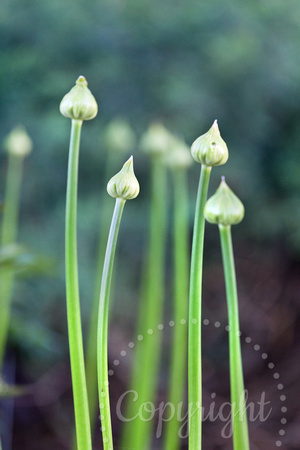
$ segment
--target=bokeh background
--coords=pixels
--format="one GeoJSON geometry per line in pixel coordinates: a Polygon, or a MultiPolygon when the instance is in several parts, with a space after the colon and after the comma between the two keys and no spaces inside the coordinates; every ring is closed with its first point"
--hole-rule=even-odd
{"type": "MultiPolygon", "coordinates": [[[[150,165],[148,158],[139,151],[139,138],[151,121],[158,120],[185,139],[189,145],[217,119],[223,137],[229,146],[230,158],[225,167],[213,169],[209,194],[215,192],[222,174],[245,204],[245,220],[233,230],[240,298],[240,311],[246,386],[253,401],[264,391],[273,413],[264,423],[255,420],[250,426],[254,449],[298,449],[300,440],[299,380],[300,376],[299,350],[300,270],[300,6],[299,0],[223,1],[129,0],[73,1],[2,0],[0,6],[0,142],[17,124],[24,124],[33,141],[35,149],[26,161],[22,192],[19,239],[41,262],[30,271],[20,270],[14,292],[13,312],[5,368],[9,382],[30,385],[30,394],[3,403],[2,424],[7,433],[7,449],[68,449],[72,426],[72,401],[68,355],[64,283],[64,216],[68,147],[70,124],[58,111],[60,100],[82,73],[99,104],[99,116],[83,126],[79,180],[78,233],[83,324],[86,329],[94,282],[96,252],[102,203],[107,181],[105,170],[107,154],[103,137],[107,124],[117,116],[128,120],[137,136],[137,143],[131,151],[134,155],[136,173],[141,185],[141,193],[137,200],[127,203],[121,230],[110,330],[110,361],[136,337],[135,326],[139,300],[140,273],[147,243],[150,165]]],[[[224,285],[217,227],[207,226],[205,250],[204,317],[210,323],[204,326],[204,398],[208,405],[214,392],[219,402],[229,400],[228,358],[224,285]]],[[[204,423],[204,449],[231,449],[231,442],[220,437],[221,422],[204,423]]],[[[117,369],[111,384],[115,399],[128,385],[131,362],[130,353],[117,369]]],[[[159,379],[158,398],[166,400],[166,392],[171,329],[164,333],[164,358],[159,379]]],[[[190,224],[192,233],[193,213],[200,167],[196,162],[190,170],[190,224]]],[[[165,323],[172,319],[172,268],[167,271],[165,323]]],[[[4,194],[7,158],[1,150],[0,163],[0,193],[4,194]]],[[[115,416],[114,427],[118,439],[120,424],[115,416]]],[[[124,154],[116,167],[117,172],[126,159],[124,154]]],[[[152,448],[162,448],[158,439],[152,448]]]]}

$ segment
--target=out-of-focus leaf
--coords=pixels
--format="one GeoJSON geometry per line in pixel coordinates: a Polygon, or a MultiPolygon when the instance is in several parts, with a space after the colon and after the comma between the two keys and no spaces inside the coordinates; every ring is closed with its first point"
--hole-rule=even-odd
{"type": "Polygon", "coordinates": [[[54,260],[46,256],[37,254],[34,253],[24,246],[16,243],[12,243],[5,246],[0,249],[0,270],[3,268],[15,270],[17,275],[24,277],[35,275],[49,275],[54,273],[55,264],[54,260]]]}

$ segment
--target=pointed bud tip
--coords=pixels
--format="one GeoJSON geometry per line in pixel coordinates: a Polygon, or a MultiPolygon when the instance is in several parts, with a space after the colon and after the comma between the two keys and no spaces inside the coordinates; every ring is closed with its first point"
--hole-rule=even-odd
{"type": "Polygon", "coordinates": [[[80,75],[76,81],[76,85],[81,84],[85,85],[87,88],[88,84],[88,83],[85,77],[81,75],[81,77],[80,75]]]}

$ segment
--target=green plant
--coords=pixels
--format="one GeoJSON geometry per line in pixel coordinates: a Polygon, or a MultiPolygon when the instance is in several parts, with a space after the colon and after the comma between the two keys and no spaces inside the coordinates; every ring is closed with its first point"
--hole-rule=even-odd
{"type": "MultiPolygon", "coordinates": [[[[14,129],[8,136],[4,144],[8,155],[8,165],[6,186],[1,236],[1,248],[3,252],[6,249],[13,249],[15,245],[17,237],[20,197],[24,158],[32,151],[32,143],[24,128],[20,126],[14,129]]],[[[10,320],[11,303],[13,290],[14,278],[14,268],[10,265],[1,267],[0,274],[0,301],[1,305],[0,324],[0,374],[1,372],[10,320]]]]}
{"type": "MultiPolygon", "coordinates": [[[[99,232],[97,258],[96,262],[95,277],[92,306],[90,315],[86,351],[86,375],[89,409],[90,413],[92,434],[95,427],[98,403],[97,386],[97,331],[99,300],[99,294],[101,286],[101,279],[106,247],[110,224],[109,219],[112,213],[112,207],[110,199],[107,195],[103,195],[101,203],[101,211],[99,232]]],[[[116,118],[107,125],[103,135],[103,146],[107,153],[105,168],[105,180],[109,180],[110,176],[115,170],[121,155],[125,154],[135,146],[135,134],[125,119],[116,118]]]]}
{"type": "MultiPolygon", "coordinates": [[[[137,395],[136,401],[127,404],[126,417],[138,416],[138,412],[142,405],[148,402],[154,402],[161,348],[161,333],[158,328],[162,320],[164,297],[165,251],[166,244],[167,191],[167,173],[163,158],[164,154],[169,150],[171,137],[169,132],[160,124],[152,124],[146,133],[142,136],[141,147],[144,152],[148,153],[151,159],[151,184],[149,245],[143,282],[141,300],[138,321],[138,335],[142,336],[142,340],[137,342],[134,356],[131,388],[137,395]]],[[[124,425],[121,447],[131,447],[135,449],[147,449],[151,444],[151,432],[152,422],[142,420],[139,416],[124,425]]]]}
{"type": "Polygon", "coordinates": [[[225,278],[228,313],[229,335],[230,374],[231,396],[231,415],[233,435],[234,450],[249,450],[249,443],[245,396],[243,374],[241,352],[237,288],[231,232],[231,225],[239,223],[244,218],[244,207],[240,201],[227,185],[223,176],[220,186],[213,197],[209,199],[205,207],[205,217],[207,221],[218,224],[220,233],[223,262],[225,278]]]}
{"type": "MultiPolygon", "coordinates": [[[[189,261],[190,257],[189,244],[189,198],[188,191],[187,172],[193,162],[187,145],[179,139],[175,138],[171,149],[166,155],[164,159],[165,163],[171,169],[173,185],[173,250],[174,270],[173,277],[174,281],[173,306],[174,319],[175,323],[171,353],[170,372],[169,378],[168,401],[175,409],[179,407],[180,403],[184,401],[184,393],[186,381],[187,347],[188,292],[189,274],[189,261]]],[[[164,450],[175,450],[180,448],[180,444],[179,429],[181,425],[176,413],[167,421],[166,426],[164,440],[164,450]]]]}
{"type": "Polygon", "coordinates": [[[136,198],[139,192],[139,184],[133,172],[133,158],[131,157],[124,165],[120,172],[109,181],[107,188],[108,193],[116,199],[115,207],[112,220],[107,245],[103,269],[100,293],[99,302],[98,322],[97,345],[98,390],[99,396],[100,417],[102,426],[102,437],[104,450],[113,450],[113,442],[111,421],[109,395],[107,344],[108,332],[108,319],[110,292],[113,269],[114,259],[120,223],[125,203],[128,200],[136,198]]]}
{"type": "Polygon", "coordinates": [[[190,278],[188,338],[188,394],[189,416],[189,446],[191,450],[201,449],[202,431],[202,417],[201,413],[202,399],[202,379],[201,348],[201,308],[202,286],[203,251],[205,222],[204,217],[204,209],[206,201],[211,170],[212,166],[216,166],[224,164],[228,158],[228,149],[219,132],[216,120],[209,131],[205,134],[199,137],[193,144],[191,150],[193,158],[198,162],[202,164],[198,190],[196,203],[193,236],[191,261],[190,278]]]}
{"type": "Polygon", "coordinates": [[[67,312],[68,328],[74,405],[77,443],[78,450],[88,450],[92,448],[90,423],[86,383],[82,335],[80,305],[78,275],[77,246],[77,234],[76,229],[77,205],[78,166],[81,130],[83,121],[92,119],[97,115],[98,109],[97,104],[88,87],[84,77],[80,76],[76,82],[76,86],[62,99],[60,106],[60,111],[64,116],[72,119],[71,133],[69,151],[69,158],[66,201],[65,256],[66,254],[66,290],[67,312]]]}

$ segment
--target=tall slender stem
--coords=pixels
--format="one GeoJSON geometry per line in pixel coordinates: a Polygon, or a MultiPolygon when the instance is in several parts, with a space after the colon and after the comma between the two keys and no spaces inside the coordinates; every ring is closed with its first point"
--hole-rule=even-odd
{"type": "Polygon", "coordinates": [[[204,232],[205,225],[204,212],[211,170],[211,167],[202,165],[197,197],[196,204],[191,261],[190,288],[189,301],[189,324],[188,347],[188,395],[189,417],[189,450],[200,450],[202,442],[202,415],[201,411],[202,403],[202,375],[201,352],[201,310],[203,258],[204,232]]]}
{"type": "MultiPolygon", "coordinates": [[[[17,235],[20,197],[20,192],[23,169],[23,157],[14,154],[9,152],[8,157],[8,168],[3,215],[1,238],[1,248],[16,241],[17,235]]],[[[14,273],[12,268],[2,268],[0,275],[0,373],[1,373],[10,320],[11,302],[14,279],[14,273]]]]}
{"type": "Polygon", "coordinates": [[[165,257],[167,200],[166,191],[166,170],[159,158],[153,157],[151,175],[151,202],[149,248],[144,286],[141,292],[145,295],[141,300],[138,322],[138,334],[143,338],[136,343],[133,372],[131,383],[131,388],[138,397],[135,401],[128,402],[125,414],[127,418],[136,418],[125,423],[121,447],[143,450],[151,449],[151,434],[153,421],[146,421],[138,415],[139,409],[148,402],[155,403],[155,392],[157,384],[158,370],[161,351],[161,331],[157,328],[162,321],[164,289],[165,257]]]}
{"type": "Polygon", "coordinates": [[[78,170],[79,150],[82,121],[78,120],[72,120],[69,154],[68,179],[67,184],[66,207],[65,251],[66,253],[66,291],[68,327],[72,380],[77,441],[77,448],[80,450],[92,450],[90,423],[87,394],[82,335],[80,306],[78,276],[76,219],[77,217],[77,198],[78,170]]]}
{"type": "MultiPolygon", "coordinates": [[[[170,386],[168,400],[174,407],[176,412],[184,397],[184,389],[186,381],[187,345],[188,292],[189,264],[189,247],[188,240],[189,218],[189,202],[187,182],[187,174],[185,169],[173,170],[174,202],[174,233],[173,237],[174,245],[174,316],[175,324],[173,338],[170,375],[170,386]]],[[[179,429],[181,425],[175,412],[172,418],[167,422],[164,449],[167,450],[176,450],[180,448],[179,429]]]]}
{"type": "Polygon", "coordinates": [[[234,450],[249,450],[249,442],[244,385],[241,353],[238,302],[236,279],[234,259],[231,234],[231,227],[219,225],[224,270],[226,289],[228,312],[229,334],[230,377],[231,393],[231,415],[233,435],[234,450]]]}
{"type": "Polygon", "coordinates": [[[107,341],[108,341],[108,324],[109,302],[114,259],[118,235],[123,210],[126,201],[117,197],[114,211],[109,234],[104,262],[99,302],[98,325],[98,332],[97,341],[98,347],[97,356],[98,378],[99,401],[101,422],[102,426],[102,437],[104,450],[113,450],[113,444],[109,396],[109,395],[107,341]]]}
{"type": "MultiPolygon", "coordinates": [[[[102,207],[101,212],[99,232],[99,236],[96,267],[95,274],[95,280],[89,326],[86,350],[86,370],[88,397],[91,422],[92,433],[96,423],[96,413],[98,405],[97,384],[97,333],[98,321],[99,299],[99,294],[101,287],[101,283],[103,267],[108,236],[109,231],[110,219],[113,209],[113,205],[110,198],[106,193],[101,202],[102,207]]],[[[108,180],[114,172],[115,163],[116,158],[114,152],[108,152],[106,164],[105,176],[105,180],[108,180]]]]}

